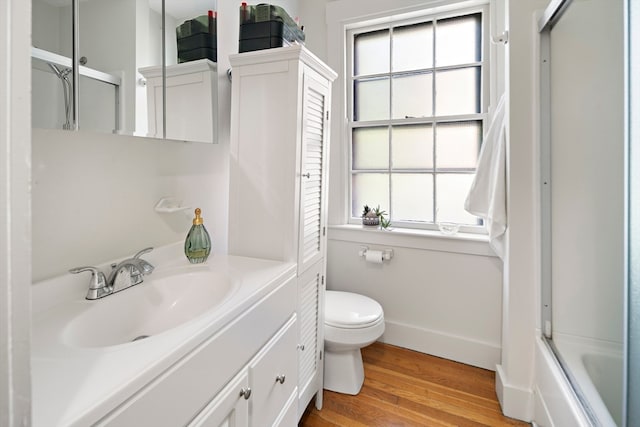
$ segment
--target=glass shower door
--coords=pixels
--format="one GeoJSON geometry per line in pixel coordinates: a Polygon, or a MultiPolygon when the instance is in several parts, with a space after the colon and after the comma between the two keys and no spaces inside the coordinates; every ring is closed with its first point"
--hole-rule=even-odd
{"type": "Polygon", "coordinates": [[[592,424],[600,426],[624,426],[625,294],[625,231],[627,178],[625,174],[625,3],[604,0],[582,1],[563,0],[550,3],[559,5],[543,30],[546,41],[541,50],[546,48],[548,88],[546,103],[542,109],[548,134],[542,157],[546,167],[542,189],[546,222],[543,239],[547,246],[542,255],[544,260],[543,322],[545,335],[592,424]]]}

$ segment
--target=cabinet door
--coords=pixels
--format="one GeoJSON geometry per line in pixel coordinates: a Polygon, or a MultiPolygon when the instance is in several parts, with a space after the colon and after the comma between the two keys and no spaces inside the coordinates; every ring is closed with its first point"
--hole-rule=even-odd
{"type": "Polygon", "coordinates": [[[189,427],[248,427],[249,423],[249,400],[252,396],[249,387],[248,371],[245,369],[232,380],[205,408],[189,425],[189,427]]]}
{"type": "Polygon", "coordinates": [[[250,426],[255,427],[272,426],[283,410],[291,396],[295,393],[297,384],[296,353],[297,331],[297,317],[294,315],[252,361],[249,365],[250,386],[252,390],[252,395],[250,403],[250,426]]]}
{"type": "Polygon", "coordinates": [[[297,394],[293,394],[285,406],[279,417],[273,425],[273,427],[286,427],[297,426],[299,418],[297,416],[297,394]]]}
{"type": "Polygon", "coordinates": [[[322,328],[323,317],[320,311],[320,303],[323,278],[324,260],[320,260],[303,274],[298,280],[298,309],[299,323],[298,366],[299,370],[298,377],[299,400],[298,405],[298,415],[301,416],[310,400],[322,387],[322,376],[323,372],[320,351],[323,343],[322,328]]]}
{"type": "Polygon", "coordinates": [[[301,174],[300,197],[300,221],[298,255],[298,274],[302,273],[324,256],[326,225],[325,217],[326,213],[326,177],[328,129],[329,87],[327,80],[317,76],[313,70],[305,68],[303,78],[301,174]]]}

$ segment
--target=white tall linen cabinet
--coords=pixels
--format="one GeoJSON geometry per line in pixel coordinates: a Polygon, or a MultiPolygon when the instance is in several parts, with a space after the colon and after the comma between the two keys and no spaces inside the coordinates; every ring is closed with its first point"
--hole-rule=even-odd
{"type": "Polygon", "coordinates": [[[315,394],[317,408],[322,407],[323,371],[323,341],[325,274],[327,184],[331,85],[337,74],[304,47],[298,45],[231,55],[232,77],[229,219],[229,254],[296,262],[298,297],[298,341],[296,350],[298,363],[298,419],[315,394]]]}

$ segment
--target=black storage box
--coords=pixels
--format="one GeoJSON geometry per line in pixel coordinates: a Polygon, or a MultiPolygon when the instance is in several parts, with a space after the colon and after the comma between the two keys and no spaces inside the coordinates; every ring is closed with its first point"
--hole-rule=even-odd
{"type": "Polygon", "coordinates": [[[245,52],[278,47],[288,46],[295,43],[304,43],[305,37],[304,32],[282,7],[263,3],[256,5],[249,5],[242,3],[239,10],[240,25],[239,38],[239,53],[245,52]]]}
{"type": "Polygon", "coordinates": [[[179,63],[202,59],[208,59],[217,63],[217,37],[216,18],[210,11],[210,15],[203,15],[185,22],[176,28],[177,54],[179,63]]]}
{"type": "Polygon", "coordinates": [[[199,33],[186,37],[177,39],[177,47],[178,51],[186,51],[198,48],[210,48],[214,49],[217,48],[216,43],[216,36],[208,33],[199,33]]]}
{"type": "Polygon", "coordinates": [[[196,48],[194,49],[182,51],[180,49],[178,52],[178,63],[182,63],[202,59],[208,59],[214,62],[217,62],[217,48],[196,48]]]}
{"type": "Polygon", "coordinates": [[[278,47],[287,46],[300,39],[299,34],[280,21],[271,20],[269,21],[244,23],[240,25],[239,48],[239,53],[251,51],[278,47]]]}
{"type": "Polygon", "coordinates": [[[275,37],[261,37],[263,38],[248,39],[239,41],[239,53],[266,49],[287,46],[291,45],[287,41],[281,38],[275,37]]]}

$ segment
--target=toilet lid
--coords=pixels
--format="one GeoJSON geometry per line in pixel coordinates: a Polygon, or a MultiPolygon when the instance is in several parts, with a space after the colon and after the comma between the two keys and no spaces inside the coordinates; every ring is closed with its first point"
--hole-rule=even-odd
{"type": "Polygon", "coordinates": [[[382,308],[378,302],[372,299],[362,295],[353,293],[336,291],[326,291],[325,298],[325,324],[331,326],[345,328],[352,328],[365,327],[378,321],[383,316],[383,312],[382,308]]]}

